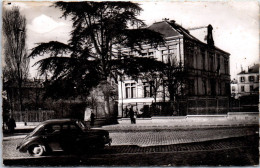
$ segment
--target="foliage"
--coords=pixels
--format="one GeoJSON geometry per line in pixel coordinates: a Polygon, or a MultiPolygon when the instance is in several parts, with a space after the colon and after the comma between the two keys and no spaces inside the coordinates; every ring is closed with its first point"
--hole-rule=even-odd
{"type": "Polygon", "coordinates": [[[176,59],[172,59],[170,62],[169,60],[167,64],[166,62],[166,67],[162,72],[163,75],[167,80],[164,81],[164,84],[167,90],[169,95],[166,96],[170,98],[170,101],[176,101],[176,98],[179,97],[184,96],[185,94],[186,81],[184,80],[187,75],[187,73],[184,68],[182,68],[180,64],[176,59]]]}
{"type": "MultiPolygon", "coordinates": [[[[53,6],[60,9],[63,13],[62,17],[66,18],[71,18],[73,25],[73,29],[70,34],[71,37],[67,44],[55,41],[47,43],[41,43],[33,49],[30,57],[49,55],[38,62],[39,69],[42,73],[47,72],[52,73],[52,79],[48,81],[49,95],[58,98],[62,98],[72,96],[75,92],[74,88],[76,88],[76,94],[87,95],[91,89],[99,84],[112,78],[117,82],[118,75],[126,74],[132,76],[137,76],[140,72],[152,69],[156,69],[160,63],[152,58],[145,58],[128,56],[118,51],[122,48],[129,48],[133,51],[139,52],[142,48],[142,44],[149,44],[155,47],[164,42],[161,34],[145,28],[144,22],[136,17],[142,11],[138,4],[129,2],[95,2],[90,1],[86,2],[56,2],[53,6]]],[[[104,98],[109,108],[109,97],[104,98]]]]}
{"type": "Polygon", "coordinates": [[[156,46],[159,42],[163,42],[163,39],[160,34],[144,28],[144,22],[136,18],[141,9],[138,4],[127,2],[56,2],[54,6],[62,10],[65,18],[70,17],[73,24],[73,29],[71,32],[71,37],[68,44],[64,44],[56,41],[52,41],[48,43],[41,43],[36,47],[35,47],[30,55],[32,57],[49,54],[49,57],[41,60],[36,63],[40,65],[39,69],[43,72],[50,71],[53,75],[50,84],[55,88],[62,83],[67,83],[62,87],[67,89],[75,87],[80,88],[77,93],[87,93],[91,87],[97,86],[100,82],[108,79],[108,77],[113,78],[117,81],[117,75],[124,70],[126,74],[135,75],[144,70],[151,69],[147,62],[157,62],[153,59],[149,58],[137,58],[131,57],[125,58],[125,56],[119,58],[119,55],[116,49],[118,46],[123,47],[129,47],[133,50],[138,50],[144,42],[146,42],[156,46]],[[136,29],[130,29],[129,26],[134,27],[139,27],[136,29]]]}

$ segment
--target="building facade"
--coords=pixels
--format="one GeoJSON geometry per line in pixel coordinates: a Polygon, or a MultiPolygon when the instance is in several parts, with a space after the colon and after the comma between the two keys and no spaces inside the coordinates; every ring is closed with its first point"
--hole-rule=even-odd
{"type": "Polygon", "coordinates": [[[238,99],[238,83],[236,79],[234,78],[231,82],[231,97],[232,97],[236,99],[238,99]]]}
{"type": "Polygon", "coordinates": [[[237,79],[235,79],[236,82],[231,83],[231,92],[233,97],[238,98],[243,96],[254,95],[258,95],[259,93],[259,64],[255,64],[254,66],[250,67],[249,66],[247,70],[244,70],[237,74],[237,79]]]}
{"type": "MultiPolygon", "coordinates": [[[[122,49],[122,52],[141,57],[152,57],[165,63],[171,63],[171,65],[185,72],[185,76],[183,76],[185,88],[184,87],[185,96],[181,96],[173,102],[175,104],[174,108],[167,109],[168,113],[157,113],[154,115],[187,115],[210,114],[223,114],[227,112],[230,93],[229,53],[217,48],[214,43],[211,24],[207,28],[206,44],[195,37],[187,30],[173,21],[164,21],[160,22],[156,22],[148,28],[162,34],[166,40],[166,44],[154,49],[151,45],[144,45],[141,54],[133,52],[129,49],[122,49]]],[[[127,117],[126,107],[131,108],[139,114],[143,113],[150,108],[153,103],[162,103],[169,102],[170,98],[168,93],[171,88],[164,87],[162,84],[156,87],[149,81],[143,78],[135,79],[125,76],[118,85],[118,111],[119,117],[127,117]]]]}

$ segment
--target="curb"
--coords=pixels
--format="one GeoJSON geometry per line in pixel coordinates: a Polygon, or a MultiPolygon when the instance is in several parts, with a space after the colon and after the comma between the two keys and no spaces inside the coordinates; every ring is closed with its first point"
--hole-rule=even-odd
{"type": "Polygon", "coordinates": [[[108,131],[119,131],[130,130],[134,130],[139,129],[140,131],[143,129],[179,129],[206,129],[223,128],[229,128],[234,127],[232,128],[250,127],[258,127],[258,125],[256,124],[231,124],[229,125],[222,124],[218,125],[153,125],[149,126],[141,125],[132,125],[116,126],[118,125],[110,126],[104,126],[100,128],[107,130],[108,131]]]}
{"type": "Polygon", "coordinates": [[[22,139],[26,137],[28,135],[17,135],[19,136],[15,136],[3,137],[3,141],[14,140],[18,139],[22,139]]]}
{"type": "MultiPolygon", "coordinates": [[[[228,124],[230,125],[222,124],[218,124],[216,125],[152,125],[148,126],[144,125],[115,125],[105,126],[94,128],[95,129],[102,129],[113,132],[133,131],[140,131],[147,130],[145,131],[152,130],[170,129],[179,130],[185,130],[204,129],[212,129],[225,128],[229,128],[233,127],[234,128],[253,127],[258,127],[258,125],[256,124],[228,124]]],[[[5,141],[18,139],[22,139],[26,137],[28,135],[15,135],[13,136],[7,136],[2,138],[4,142],[5,141]]],[[[33,130],[34,129],[18,129],[14,132],[18,133],[22,133],[27,134],[33,130]]]]}

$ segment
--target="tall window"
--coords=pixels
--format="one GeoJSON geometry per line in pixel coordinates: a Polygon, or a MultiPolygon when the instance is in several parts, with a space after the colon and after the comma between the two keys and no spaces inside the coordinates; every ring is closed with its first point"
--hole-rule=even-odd
{"type": "Polygon", "coordinates": [[[205,69],[205,60],[206,62],[205,57],[206,59],[205,54],[205,50],[203,49],[201,50],[202,62],[202,67],[204,71],[205,69]]]}
{"type": "Polygon", "coordinates": [[[151,82],[147,83],[149,82],[145,82],[143,83],[144,91],[144,97],[151,97],[155,94],[154,93],[153,83],[151,82]]]}
{"type": "Polygon", "coordinates": [[[207,95],[207,88],[206,79],[203,79],[202,81],[203,83],[203,87],[204,95],[207,95]]]}
{"type": "Polygon", "coordinates": [[[229,72],[229,64],[228,59],[225,58],[224,63],[224,68],[225,74],[228,74],[229,72]]]}
{"type": "Polygon", "coordinates": [[[162,62],[171,64],[172,66],[177,60],[177,50],[176,46],[169,46],[166,50],[162,50],[161,52],[162,56],[162,62]]]}
{"type": "Polygon", "coordinates": [[[237,90],[236,89],[235,86],[232,86],[232,90],[233,92],[237,90]]]}
{"type": "Polygon", "coordinates": [[[190,95],[194,95],[195,94],[194,81],[195,80],[188,80],[188,94],[190,95]]]}
{"type": "Polygon", "coordinates": [[[194,68],[193,63],[194,65],[194,45],[193,44],[188,42],[186,45],[187,45],[186,50],[186,58],[187,66],[191,68],[194,68]]]}
{"type": "Polygon", "coordinates": [[[126,94],[126,98],[135,98],[136,96],[136,84],[134,83],[127,83],[125,84],[126,94]]]}
{"type": "Polygon", "coordinates": [[[210,81],[211,89],[211,95],[214,96],[216,95],[216,80],[215,79],[211,79],[210,81]]]}
{"type": "Polygon", "coordinates": [[[225,85],[224,91],[225,89],[225,95],[230,95],[231,91],[230,93],[230,83],[225,83],[225,84],[224,87],[225,85]]]}
{"type": "Polygon", "coordinates": [[[217,73],[221,72],[220,71],[220,55],[217,55],[217,73]]]}
{"type": "Polygon", "coordinates": [[[214,68],[213,70],[214,66],[214,58],[213,53],[209,53],[209,61],[210,71],[214,71],[214,68]]]}
{"type": "Polygon", "coordinates": [[[253,85],[250,85],[250,92],[252,92],[254,90],[253,85]]]}
{"type": "Polygon", "coordinates": [[[245,87],[243,86],[241,86],[241,92],[244,92],[245,91],[245,87]]]}
{"type": "Polygon", "coordinates": [[[220,81],[218,84],[218,91],[219,95],[222,95],[222,85],[220,81]]]}
{"type": "Polygon", "coordinates": [[[161,51],[162,61],[163,63],[167,63],[168,50],[163,50],[161,51]]]}

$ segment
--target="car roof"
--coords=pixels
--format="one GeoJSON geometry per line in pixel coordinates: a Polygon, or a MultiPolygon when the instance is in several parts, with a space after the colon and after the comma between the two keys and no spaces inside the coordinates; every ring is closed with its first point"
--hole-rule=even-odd
{"type": "Polygon", "coordinates": [[[50,119],[52,120],[47,120],[41,123],[44,125],[49,124],[60,124],[70,122],[74,122],[78,120],[74,119],[50,119]]]}

